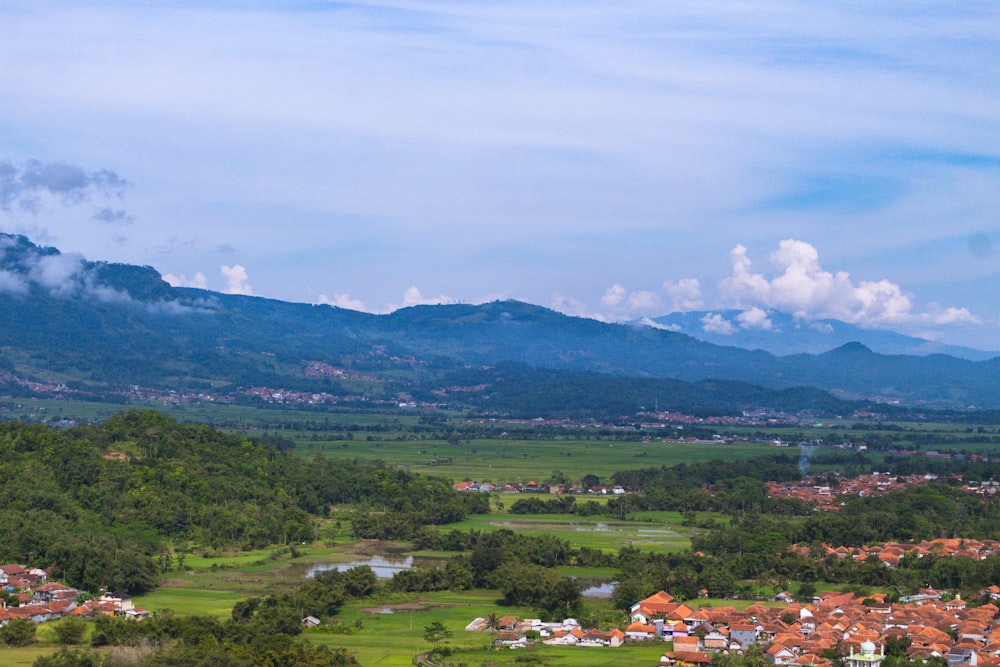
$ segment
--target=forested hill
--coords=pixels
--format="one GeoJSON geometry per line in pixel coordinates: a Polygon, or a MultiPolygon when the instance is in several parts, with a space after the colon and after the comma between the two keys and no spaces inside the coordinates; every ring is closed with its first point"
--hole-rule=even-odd
{"type": "MultiPolygon", "coordinates": [[[[943,356],[881,356],[859,345],[848,345],[824,354],[778,357],[768,353],[713,345],[679,334],[643,326],[607,324],[513,301],[471,305],[418,306],[383,315],[169,286],[153,268],[95,262],[34,245],[24,237],[0,234],[0,379],[6,393],[38,391],[36,383],[60,385],[106,398],[131,385],[189,391],[252,386],[282,387],[310,391],[347,392],[343,379],[361,376],[380,384],[365,395],[392,398],[419,389],[441,389],[444,376],[471,367],[487,367],[507,362],[538,370],[598,373],[624,378],[737,381],[777,390],[811,386],[847,399],[892,398],[911,405],[1000,407],[1000,359],[976,362],[943,356]]],[[[474,394],[450,395],[452,403],[474,394]]],[[[699,389],[692,387],[688,398],[697,399],[699,389]]]]}
{"type": "Polygon", "coordinates": [[[488,512],[488,500],[478,494],[457,494],[446,482],[369,464],[318,457],[309,461],[285,454],[269,444],[199,426],[186,425],[149,410],[117,414],[99,427],[80,427],[64,431],[16,422],[0,422],[0,561],[51,567],[54,577],[90,592],[102,588],[135,592],[154,587],[167,555],[166,546],[189,543],[207,548],[253,548],[316,539],[319,517],[327,515],[332,504],[378,504],[412,526],[459,521],[471,512],[488,512]]]}

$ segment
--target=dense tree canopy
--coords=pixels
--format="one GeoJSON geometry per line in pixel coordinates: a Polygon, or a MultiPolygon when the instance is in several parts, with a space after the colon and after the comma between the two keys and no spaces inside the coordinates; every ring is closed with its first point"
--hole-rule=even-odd
{"type": "Polygon", "coordinates": [[[104,588],[139,592],[155,586],[158,574],[156,558],[168,542],[192,541],[210,546],[251,548],[313,539],[316,519],[341,502],[397,512],[413,527],[461,520],[469,511],[489,511],[485,499],[454,492],[447,483],[378,465],[317,457],[306,461],[246,436],[178,422],[149,410],[120,413],[98,427],[80,427],[63,432],[16,422],[0,423],[0,560],[54,567],[53,574],[86,591],[104,588]]]}

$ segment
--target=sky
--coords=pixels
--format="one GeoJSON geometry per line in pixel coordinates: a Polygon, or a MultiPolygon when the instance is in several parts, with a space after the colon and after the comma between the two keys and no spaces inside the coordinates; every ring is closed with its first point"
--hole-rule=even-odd
{"type": "Polygon", "coordinates": [[[0,7],[0,230],[89,259],[154,266],[172,284],[379,312],[422,303],[471,303],[512,298],[610,322],[649,318],[678,310],[743,311],[733,320],[705,319],[718,328],[766,326],[768,312],[787,312],[806,320],[827,317],[983,349],[1000,350],[1000,2],[959,0],[888,2],[786,0],[563,1],[225,2],[8,0],[0,7]]]}

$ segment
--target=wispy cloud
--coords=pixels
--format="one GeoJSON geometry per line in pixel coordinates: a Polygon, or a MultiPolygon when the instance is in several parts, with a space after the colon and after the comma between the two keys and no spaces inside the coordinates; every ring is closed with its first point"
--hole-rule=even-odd
{"type": "MultiPolygon", "coordinates": [[[[93,195],[122,198],[129,183],[111,170],[103,169],[88,172],[81,167],[62,162],[43,163],[37,160],[29,160],[17,167],[9,161],[0,161],[0,210],[9,211],[15,208],[37,214],[43,206],[43,196],[51,196],[67,206],[90,200],[93,195]]],[[[101,209],[95,217],[100,220],[111,216],[119,220],[128,216],[124,211],[113,211],[107,207],[101,209]]]]}

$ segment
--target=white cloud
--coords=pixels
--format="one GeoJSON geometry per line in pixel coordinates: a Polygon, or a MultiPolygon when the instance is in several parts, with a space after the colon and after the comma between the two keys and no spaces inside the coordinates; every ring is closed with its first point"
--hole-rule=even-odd
{"type": "Polygon", "coordinates": [[[32,280],[49,291],[53,296],[62,297],[70,297],[76,294],[82,288],[82,274],[84,270],[83,257],[75,254],[40,255],[30,270],[29,275],[32,280]]]}
{"type": "Polygon", "coordinates": [[[968,309],[964,308],[949,307],[942,310],[939,306],[933,303],[934,309],[930,312],[922,316],[931,323],[939,325],[964,324],[973,324],[977,325],[982,323],[982,319],[971,313],[968,309]]]}
{"type": "Polygon", "coordinates": [[[881,326],[909,324],[926,320],[937,324],[978,322],[977,318],[964,308],[951,308],[932,313],[915,313],[912,297],[897,284],[887,279],[861,281],[855,285],[848,273],[843,271],[832,273],[821,268],[817,249],[808,243],[792,239],[780,241],[778,249],[769,256],[779,273],[771,279],[753,271],[745,246],[737,245],[730,253],[732,273],[719,284],[720,298],[724,305],[754,313],[746,317],[763,322],[753,309],[772,309],[791,314],[803,320],[831,318],[864,326],[881,326]]]}
{"type": "Polygon", "coordinates": [[[606,317],[599,313],[593,313],[584,302],[575,298],[561,295],[555,295],[551,301],[550,308],[569,316],[590,318],[600,321],[607,321],[606,317]]]}
{"type": "Polygon", "coordinates": [[[186,275],[182,274],[178,276],[173,274],[168,273],[162,275],[163,280],[174,287],[187,287],[203,289],[207,289],[207,279],[203,273],[198,272],[189,280],[186,275]]]}
{"type": "Polygon", "coordinates": [[[229,265],[221,265],[220,271],[226,281],[226,286],[223,292],[227,294],[253,295],[253,290],[249,283],[249,279],[246,269],[241,265],[227,266],[229,265]]]}
{"type": "Polygon", "coordinates": [[[652,328],[660,330],[676,332],[681,330],[680,326],[676,324],[667,325],[659,323],[648,317],[644,317],[640,319],[640,324],[652,328]]]}
{"type": "Polygon", "coordinates": [[[732,323],[719,314],[709,313],[702,318],[703,330],[709,333],[713,333],[723,335],[732,335],[736,330],[732,323]]]}
{"type": "Polygon", "coordinates": [[[416,286],[410,286],[404,293],[401,305],[390,304],[389,311],[393,311],[402,308],[420,305],[438,305],[454,303],[457,301],[453,298],[443,294],[436,297],[425,297],[416,286]]]}
{"type": "Polygon", "coordinates": [[[626,290],[624,286],[620,284],[614,284],[606,290],[604,295],[601,300],[602,303],[605,307],[614,308],[620,305],[626,296],[626,290]]]}
{"type": "Polygon", "coordinates": [[[28,285],[18,274],[0,269],[0,293],[15,294],[19,295],[27,293],[28,289],[28,285]]]}
{"type": "Polygon", "coordinates": [[[636,291],[629,294],[627,301],[627,305],[630,310],[637,311],[651,311],[660,308],[660,299],[659,295],[651,291],[636,291]]]}
{"type": "Polygon", "coordinates": [[[670,280],[664,282],[662,288],[672,300],[672,312],[687,312],[700,309],[704,306],[702,298],[702,292],[699,280],[695,278],[685,278],[675,282],[670,280]]]}
{"type": "Polygon", "coordinates": [[[332,298],[324,294],[320,294],[317,301],[320,304],[324,304],[350,310],[361,311],[366,311],[365,304],[359,299],[353,298],[347,293],[337,293],[332,298]]]}
{"type": "Polygon", "coordinates": [[[601,299],[603,312],[600,316],[588,315],[604,321],[618,321],[632,319],[639,315],[647,316],[651,314],[655,315],[661,307],[661,297],[655,292],[645,290],[629,291],[622,285],[618,283],[608,287],[601,299]]]}
{"type": "Polygon", "coordinates": [[[742,312],[736,316],[736,320],[742,329],[749,329],[772,330],[773,323],[764,310],[758,307],[754,307],[742,312]]]}

